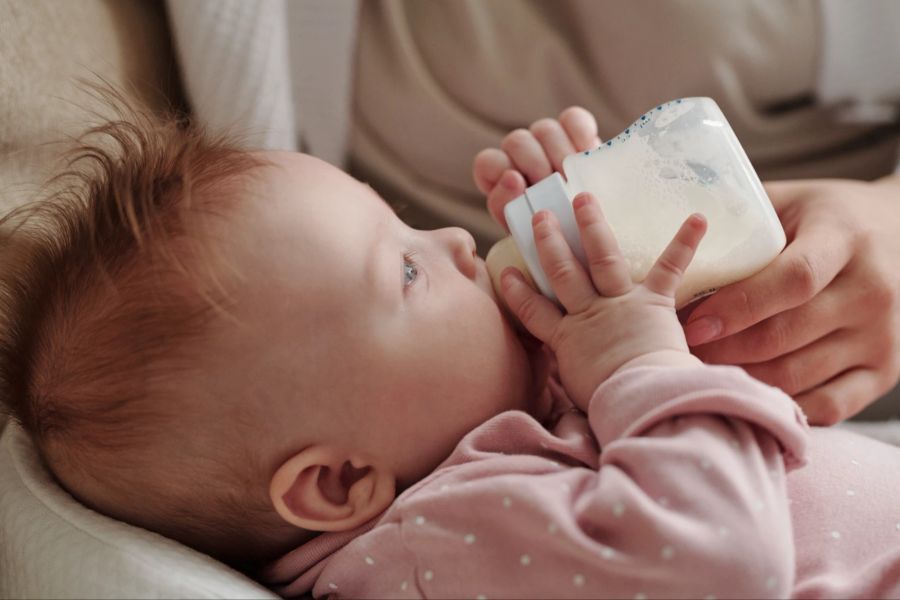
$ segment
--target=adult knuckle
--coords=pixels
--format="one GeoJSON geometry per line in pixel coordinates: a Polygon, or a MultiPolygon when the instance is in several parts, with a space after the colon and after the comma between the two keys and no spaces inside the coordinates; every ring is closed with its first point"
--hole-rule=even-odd
{"type": "Polygon", "coordinates": [[[822,394],[817,398],[816,405],[816,412],[819,418],[818,424],[829,426],[834,425],[842,421],[845,415],[845,410],[843,404],[836,398],[829,394],[822,394]]]}
{"type": "Polygon", "coordinates": [[[787,264],[787,276],[792,287],[801,302],[809,301],[819,290],[819,286],[820,276],[818,268],[808,254],[802,253],[787,264]]]}
{"type": "Polygon", "coordinates": [[[879,277],[877,273],[873,273],[868,279],[872,283],[865,292],[864,301],[869,306],[871,310],[882,313],[892,310],[897,304],[897,289],[893,284],[884,277],[879,277]]]}
{"type": "Polygon", "coordinates": [[[784,319],[772,318],[764,322],[759,328],[757,335],[753,335],[747,340],[748,348],[752,354],[756,356],[771,355],[779,355],[786,346],[786,343],[790,337],[789,327],[784,319]]]}
{"type": "Polygon", "coordinates": [[[784,361],[774,368],[774,376],[776,384],[784,391],[789,394],[794,394],[802,390],[803,375],[801,366],[794,361],[784,361]]]}

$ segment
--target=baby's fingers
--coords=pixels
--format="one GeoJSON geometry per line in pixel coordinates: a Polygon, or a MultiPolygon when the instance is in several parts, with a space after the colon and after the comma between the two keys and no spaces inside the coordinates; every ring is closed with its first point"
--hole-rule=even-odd
{"type": "Polygon", "coordinates": [[[553,168],[550,161],[541,144],[535,137],[532,132],[526,129],[517,129],[508,134],[501,142],[501,149],[507,154],[514,165],[514,168],[523,174],[528,182],[528,185],[532,185],[552,174],[553,168]]]}
{"type": "Polygon", "coordinates": [[[684,272],[689,265],[700,242],[706,231],[707,223],[705,219],[701,214],[695,213],[688,217],[650,270],[643,283],[645,287],[654,292],[669,297],[674,297],[676,290],[682,279],[684,272]]]}
{"type": "Polygon", "coordinates": [[[597,290],[604,296],[611,297],[623,295],[632,289],[632,281],[627,265],[612,231],[602,212],[599,201],[591,193],[581,193],[574,199],[573,206],[592,280],[597,290]]]}
{"type": "Polygon", "coordinates": [[[496,148],[486,148],[479,152],[475,157],[473,164],[473,177],[476,185],[480,192],[486,196],[490,195],[499,182],[505,171],[513,168],[512,162],[507,154],[501,150],[496,148]]]}
{"type": "Polygon", "coordinates": [[[526,183],[524,177],[517,171],[511,169],[504,172],[500,178],[496,186],[490,192],[487,199],[487,205],[490,213],[496,222],[508,230],[508,226],[505,219],[504,208],[509,202],[525,193],[526,187],[526,183]]]}
{"type": "Polygon", "coordinates": [[[596,120],[592,113],[579,106],[572,106],[561,112],[558,120],[571,141],[576,151],[580,152],[597,148],[601,142],[598,136],[598,128],[596,120]]]}
{"type": "Polygon", "coordinates": [[[520,272],[514,267],[508,267],[501,273],[501,286],[506,304],[516,317],[531,334],[542,342],[549,344],[558,325],[563,316],[558,307],[552,302],[529,286],[520,272]]]}

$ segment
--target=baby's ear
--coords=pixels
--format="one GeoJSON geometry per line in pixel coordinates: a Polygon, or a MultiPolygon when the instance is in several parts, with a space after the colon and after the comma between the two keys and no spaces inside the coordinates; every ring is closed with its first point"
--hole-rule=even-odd
{"type": "Polygon", "coordinates": [[[270,485],[270,498],[279,515],[288,522],[298,527],[312,531],[341,531],[353,529],[376,516],[388,507],[395,497],[395,476],[389,471],[332,446],[315,445],[306,448],[288,459],[273,475],[270,485]]]}

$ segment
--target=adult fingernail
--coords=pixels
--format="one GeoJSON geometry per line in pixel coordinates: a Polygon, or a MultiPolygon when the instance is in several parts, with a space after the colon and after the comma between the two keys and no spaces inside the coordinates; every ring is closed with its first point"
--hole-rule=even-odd
{"type": "Polygon", "coordinates": [[[713,316],[705,316],[698,319],[687,324],[684,329],[686,340],[689,346],[699,345],[713,340],[720,335],[723,329],[723,325],[721,319],[713,316]]]}

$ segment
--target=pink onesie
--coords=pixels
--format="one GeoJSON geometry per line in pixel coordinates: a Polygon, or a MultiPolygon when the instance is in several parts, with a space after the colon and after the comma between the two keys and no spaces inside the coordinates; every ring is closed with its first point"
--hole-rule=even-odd
{"type": "MultiPolygon", "coordinates": [[[[403,492],[381,516],[355,531],[323,534],[275,562],[262,579],[283,596],[313,595],[358,598],[766,598],[900,597],[900,449],[838,429],[809,429],[801,412],[786,394],[753,379],[734,366],[689,368],[639,367],[615,375],[596,390],[586,415],[574,409],[559,411],[545,427],[524,412],[504,412],[470,433],[443,464],[427,477],[403,492]]],[[[549,386],[558,400],[566,401],[557,382],[549,386]]]]}

